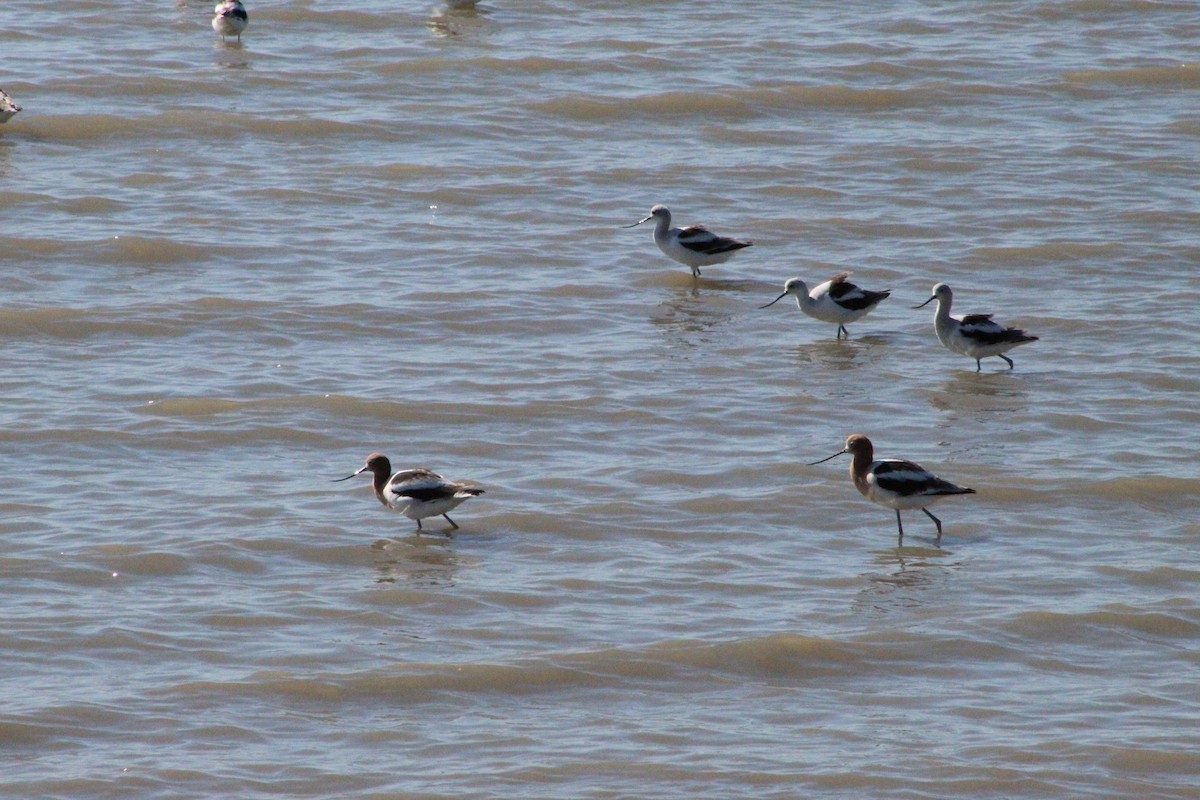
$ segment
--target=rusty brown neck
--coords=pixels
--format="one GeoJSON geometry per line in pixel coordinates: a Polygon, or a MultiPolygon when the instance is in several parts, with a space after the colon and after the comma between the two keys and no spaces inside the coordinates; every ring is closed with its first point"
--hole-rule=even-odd
{"type": "Polygon", "coordinates": [[[373,487],[376,497],[383,505],[388,506],[387,500],[383,492],[391,476],[391,466],[388,460],[385,458],[374,461],[371,468],[373,473],[373,487]]]}
{"type": "Polygon", "coordinates": [[[857,489],[865,496],[869,490],[866,477],[873,459],[873,452],[870,447],[860,448],[852,454],[853,459],[850,468],[850,474],[857,489]]]}

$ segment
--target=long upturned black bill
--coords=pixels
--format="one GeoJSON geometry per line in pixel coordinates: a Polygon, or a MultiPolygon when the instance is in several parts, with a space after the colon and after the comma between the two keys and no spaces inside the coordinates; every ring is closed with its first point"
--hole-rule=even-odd
{"type": "Polygon", "coordinates": [[[772,305],[773,305],[784,297],[789,293],[785,291],[774,300],[767,304],[759,307],[761,309],[763,309],[772,305]]]}
{"type": "Polygon", "coordinates": [[[651,215],[635,223],[630,225],[620,226],[622,228],[630,228],[635,227],[653,218],[653,216],[651,215]]]}
{"type": "Polygon", "coordinates": [[[343,481],[348,480],[361,474],[368,469],[365,465],[364,467],[352,474],[340,479],[332,479],[331,482],[339,482],[343,481]]]}
{"type": "Polygon", "coordinates": [[[925,301],[921,304],[917,306],[911,307],[914,309],[918,309],[923,307],[932,301],[936,299],[936,295],[931,296],[925,301]]]}
{"type": "Polygon", "coordinates": [[[828,457],[814,462],[810,462],[808,465],[815,465],[823,463],[833,459],[848,452],[847,450],[842,450],[828,457]]]}

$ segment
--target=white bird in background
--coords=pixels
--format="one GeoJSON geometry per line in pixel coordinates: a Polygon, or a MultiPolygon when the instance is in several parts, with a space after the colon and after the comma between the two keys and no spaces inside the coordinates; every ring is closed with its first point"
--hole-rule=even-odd
{"type": "Polygon", "coordinates": [[[241,34],[248,24],[248,14],[240,0],[223,0],[216,5],[214,11],[215,15],[211,23],[214,30],[224,39],[229,36],[236,36],[239,43],[241,34]]]}
{"type": "Polygon", "coordinates": [[[751,246],[752,242],[746,242],[714,234],[702,225],[692,225],[682,228],[671,228],[671,213],[667,207],[660,204],[652,207],[650,215],[636,223],[622,227],[631,228],[653,219],[656,223],[654,239],[661,251],[672,259],[690,267],[695,278],[700,275],[700,267],[715,265],[729,260],[737,250],[751,246]]]}

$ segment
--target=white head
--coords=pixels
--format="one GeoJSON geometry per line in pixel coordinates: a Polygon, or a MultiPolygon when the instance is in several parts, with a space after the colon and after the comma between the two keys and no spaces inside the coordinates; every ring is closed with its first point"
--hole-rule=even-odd
{"type": "Polygon", "coordinates": [[[921,304],[912,308],[921,308],[935,300],[948,303],[952,300],[952,290],[946,283],[936,283],[933,287],[931,296],[921,304]]]}
{"type": "Polygon", "coordinates": [[[800,297],[804,297],[808,295],[806,283],[801,278],[793,278],[786,281],[784,285],[784,290],[779,296],[769,303],[759,308],[765,308],[770,306],[789,295],[800,297]]]}
{"type": "Polygon", "coordinates": [[[668,225],[671,218],[671,214],[668,208],[664,205],[660,204],[655,204],[650,211],[650,215],[631,225],[621,226],[628,228],[635,227],[653,219],[659,222],[665,221],[668,225]]]}
{"type": "Polygon", "coordinates": [[[808,295],[806,283],[801,278],[792,278],[785,282],[784,287],[784,294],[795,295],[808,295]]]}

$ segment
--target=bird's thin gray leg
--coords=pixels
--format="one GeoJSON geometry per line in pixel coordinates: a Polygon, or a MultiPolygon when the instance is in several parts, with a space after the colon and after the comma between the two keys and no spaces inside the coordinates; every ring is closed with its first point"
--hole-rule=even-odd
{"type": "Polygon", "coordinates": [[[980,359],[976,359],[977,361],[977,372],[981,372],[981,363],[980,359]]]}
{"type": "Polygon", "coordinates": [[[1001,359],[1005,360],[1009,364],[1009,368],[1012,369],[1014,368],[1014,363],[1011,359],[1006,356],[1002,354],[998,354],[1001,359]]]}
{"type": "Polygon", "coordinates": [[[903,530],[900,512],[900,510],[896,508],[896,513],[899,533],[898,540],[898,547],[903,547],[903,530]]]}
{"type": "Polygon", "coordinates": [[[932,520],[936,523],[937,535],[935,541],[935,545],[940,546],[940,541],[942,537],[942,524],[939,518],[938,518],[926,509],[927,508],[922,507],[922,511],[932,520]]]}
{"type": "Polygon", "coordinates": [[[457,529],[460,527],[446,514],[442,514],[448,522],[449,522],[453,529],[457,529]]]}

